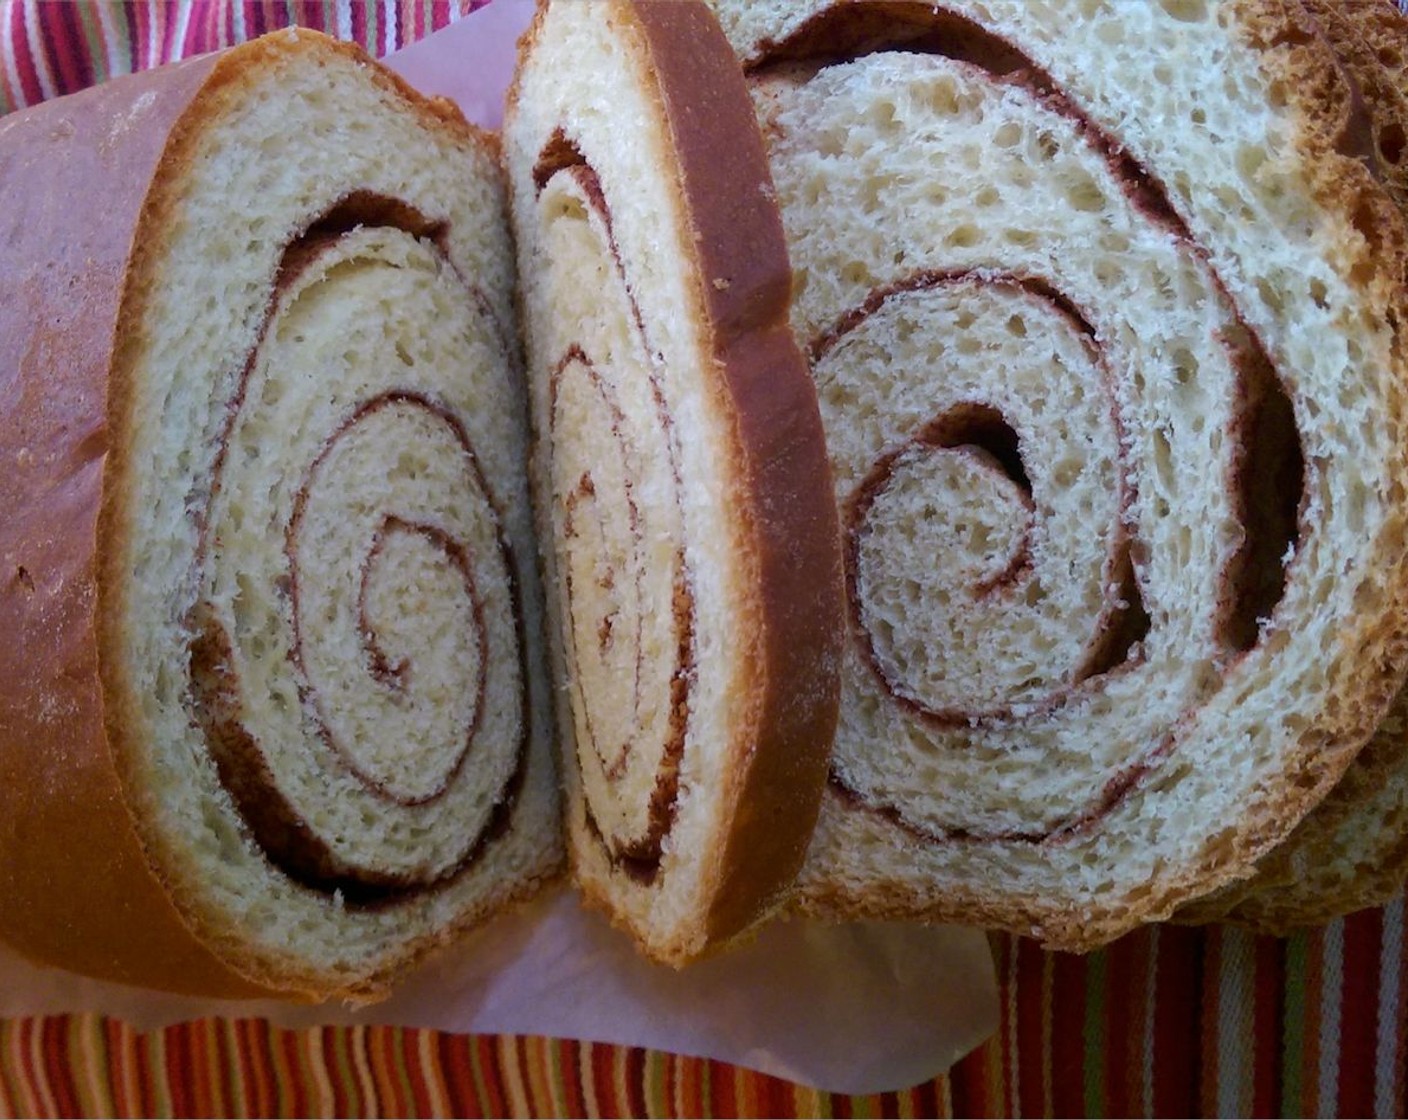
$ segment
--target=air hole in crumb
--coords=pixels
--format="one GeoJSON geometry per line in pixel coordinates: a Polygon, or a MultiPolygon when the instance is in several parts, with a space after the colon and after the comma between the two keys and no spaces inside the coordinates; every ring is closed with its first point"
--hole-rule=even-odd
{"type": "Polygon", "coordinates": [[[919,436],[920,441],[934,447],[950,448],[968,446],[979,448],[996,460],[1006,476],[1029,496],[1033,493],[1030,479],[1022,460],[1019,437],[998,408],[979,402],[965,402],[947,411],[930,423],[919,436]]]}
{"type": "Polygon", "coordinates": [[[1204,22],[1208,16],[1206,0],[1160,0],[1160,5],[1169,16],[1176,20],[1183,22],[1204,22]]]}
{"type": "Polygon", "coordinates": [[[1402,158],[1407,141],[1402,125],[1397,122],[1390,122],[1380,131],[1378,139],[1378,150],[1385,162],[1397,166],[1402,158]]]}
{"type": "Polygon", "coordinates": [[[1263,621],[1270,618],[1285,593],[1287,558],[1295,553],[1305,486],[1305,462],[1292,403],[1267,357],[1251,339],[1238,348],[1234,355],[1245,404],[1241,429],[1242,438],[1231,465],[1235,507],[1243,529],[1243,542],[1229,562],[1224,576],[1230,590],[1230,603],[1221,628],[1223,641],[1234,651],[1245,651],[1257,644],[1263,621]]]}

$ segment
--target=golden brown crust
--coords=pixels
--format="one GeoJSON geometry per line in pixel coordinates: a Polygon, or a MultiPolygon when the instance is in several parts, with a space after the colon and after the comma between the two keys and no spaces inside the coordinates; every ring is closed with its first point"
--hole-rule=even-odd
{"type": "Polygon", "coordinates": [[[114,430],[109,419],[109,368],[133,230],[171,130],[201,89],[216,63],[209,58],[120,81],[16,115],[0,125],[0,189],[10,204],[0,209],[0,273],[8,277],[0,303],[0,375],[7,385],[0,428],[0,555],[4,562],[0,622],[13,639],[0,645],[0,839],[0,935],[34,959],[125,982],[226,996],[262,994],[215,959],[189,932],[150,870],[133,829],[104,729],[105,702],[99,679],[97,568],[104,531],[98,515],[102,491],[110,483],[114,430]]]}
{"type": "Polygon", "coordinates": [[[825,780],[839,704],[839,669],[844,610],[839,528],[821,419],[811,379],[789,327],[790,267],[767,160],[740,70],[710,11],[702,4],[661,4],[633,0],[620,6],[639,28],[663,97],[663,110],[697,254],[690,273],[711,341],[726,407],[734,419],[738,480],[731,509],[746,534],[742,547],[752,564],[760,601],[746,679],[756,691],[754,720],[735,749],[737,762],[728,796],[734,811],[719,870],[720,887],[709,920],[709,939],[722,940],[742,930],[791,883],[805,855],[825,780]]]}
{"type": "Polygon", "coordinates": [[[1313,16],[1366,104],[1370,119],[1370,142],[1367,147],[1377,165],[1377,173],[1400,207],[1408,205],[1408,19],[1387,0],[1300,0],[1313,16]]]}
{"type": "Polygon", "coordinates": [[[1195,904],[1180,920],[1229,920],[1263,933],[1283,934],[1297,927],[1322,923],[1356,910],[1385,903],[1402,889],[1408,866],[1408,798],[1405,794],[1405,771],[1408,767],[1408,693],[1400,692],[1390,714],[1329,796],[1303,820],[1294,833],[1258,865],[1257,875],[1241,889],[1223,893],[1195,904]]]}

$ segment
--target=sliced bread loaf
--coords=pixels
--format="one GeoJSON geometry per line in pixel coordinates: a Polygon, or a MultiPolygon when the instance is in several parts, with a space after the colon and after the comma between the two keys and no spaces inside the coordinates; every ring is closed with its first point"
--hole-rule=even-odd
{"type": "Polygon", "coordinates": [[[570,856],[581,889],[656,958],[679,964],[729,940],[778,907],[801,863],[818,807],[835,719],[842,604],[839,539],[816,397],[788,328],[789,269],[766,162],[740,72],[712,16],[700,3],[572,2],[542,4],[524,43],[504,128],[518,251],[534,433],[532,461],[562,725],[570,856]]]}
{"type": "Polygon", "coordinates": [[[718,0],[721,19],[749,69],[797,276],[792,320],[820,393],[846,539],[852,628],[831,782],[802,882],[812,912],[966,921],[1028,932],[1059,948],[1088,948],[1253,871],[1334,785],[1381,720],[1403,679],[1408,618],[1404,311],[1405,222],[1378,178],[1360,103],[1311,17],[1295,4],[1207,0],[1091,5],[984,2],[806,4],[718,0]]]}
{"type": "Polygon", "coordinates": [[[193,993],[377,996],[393,973],[451,934],[554,873],[560,856],[526,465],[526,414],[512,318],[513,265],[496,147],[447,104],[423,99],[356,49],[293,31],[57,101],[0,121],[0,411],[0,630],[0,897],[0,935],[34,958],[97,976],[193,993]]]}

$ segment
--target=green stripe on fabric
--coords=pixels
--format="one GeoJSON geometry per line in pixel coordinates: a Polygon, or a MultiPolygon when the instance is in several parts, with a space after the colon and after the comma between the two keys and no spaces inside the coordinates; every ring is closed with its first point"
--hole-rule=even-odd
{"type": "Polygon", "coordinates": [[[658,1051],[646,1051],[642,1069],[642,1090],[648,1114],[652,1116],[668,1116],[671,1110],[666,1092],[667,1076],[664,1055],[658,1051]]]}
{"type": "Polygon", "coordinates": [[[714,1063],[707,1061],[701,1061],[698,1082],[698,1114],[702,1117],[711,1117],[715,1116],[713,1087],[714,1063]]]}
{"type": "Polygon", "coordinates": [[[77,4],[76,9],[83,35],[94,84],[100,83],[108,78],[108,59],[101,26],[94,7],[89,4],[77,4]]]}
{"type": "Polygon", "coordinates": [[[407,1028],[395,1027],[392,1032],[391,1052],[393,1056],[392,1068],[397,1079],[398,1086],[405,1103],[404,1108],[405,1114],[415,1114],[419,1105],[409,1067],[406,1045],[409,1032],[407,1028]]]}
{"type": "Polygon", "coordinates": [[[122,60],[122,64],[128,68],[125,72],[135,72],[139,67],[138,53],[134,43],[135,10],[127,5],[116,5],[108,10],[111,16],[109,23],[112,33],[111,52],[114,58],[122,60]]]}
{"type": "Polygon", "coordinates": [[[358,1080],[359,1097],[366,1116],[376,1115],[381,1109],[372,1057],[372,1033],[366,1025],[359,1024],[352,1029],[349,1040],[349,1049],[358,1080]]]}
{"type": "Polygon", "coordinates": [[[103,1021],[98,1015],[90,1013],[70,1019],[68,1044],[72,1069],[76,1066],[73,1055],[86,1066],[87,1077],[76,1081],[76,1089],[79,1094],[81,1112],[89,1116],[116,1116],[118,1111],[110,1075],[111,1063],[103,1021]]]}
{"type": "MultiPolygon", "coordinates": [[[[829,1118],[833,1116],[830,1095],[804,1085],[797,1085],[794,1090],[795,1115],[822,1118],[829,1118]]],[[[906,1115],[917,1115],[912,1103],[906,1115]]]]}
{"type": "Polygon", "coordinates": [[[379,47],[380,31],[380,26],[382,22],[381,3],[373,0],[365,5],[366,26],[365,31],[365,49],[375,57],[380,57],[382,52],[379,47]]]}
{"type": "Polygon", "coordinates": [[[149,1101],[153,1115],[171,1116],[174,1110],[170,1090],[169,1077],[171,1073],[167,1063],[166,1030],[137,1036],[138,1056],[143,1068],[141,1072],[148,1087],[149,1101]]]}
{"type": "Polygon", "coordinates": [[[470,1067],[479,1110],[486,1115],[495,1108],[481,1054],[487,1052],[490,1043],[481,1036],[475,1039],[469,1049],[470,1067]]]}
{"type": "Polygon", "coordinates": [[[566,1043],[561,1040],[548,1040],[546,1046],[547,1085],[552,1113],[558,1116],[566,1116],[569,1112],[568,1071],[565,1059],[566,1043]]]}
{"type": "Polygon", "coordinates": [[[1283,1043],[1280,1112],[1282,1117],[1292,1120],[1303,1115],[1303,1080],[1306,1040],[1306,994],[1305,977],[1308,964],[1307,939],[1304,931],[1296,931],[1285,942],[1285,986],[1283,994],[1283,1043]]]}
{"type": "Polygon", "coordinates": [[[351,1032],[347,1030],[333,1030],[330,1035],[332,1054],[332,1064],[338,1084],[345,1098],[345,1115],[371,1115],[371,1103],[365,1100],[349,1048],[351,1032]]]}
{"type": "Polygon", "coordinates": [[[1106,953],[1096,951],[1085,958],[1085,1030],[1084,1091],[1085,1115],[1093,1120],[1105,1116],[1108,1104],[1105,1093],[1106,1075],[1106,1039],[1107,1033],[1106,1010],[1106,953]]]}
{"type": "Polygon", "coordinates": [[[233,1021],[221,1019],[219,1027],[219,1065],[220,1077],[226,1088],[226,1104],[233,1115],[248,1115],[250,1111],[239,1059],[240,1038],[233,1021]]]}

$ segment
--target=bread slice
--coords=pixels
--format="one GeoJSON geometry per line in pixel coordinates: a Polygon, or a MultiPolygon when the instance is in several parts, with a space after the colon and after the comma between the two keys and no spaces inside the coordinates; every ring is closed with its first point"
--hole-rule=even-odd
{"type": "Polygon", "coordinates": [[[1408,622],[1404,311],[1405,222],[1376,175],[1360,105],[1314,22],[1295,4],[1221,0],[1043,7],[1022,1],[839,4],[718,1],[721,20],[750,72],[798,283],[792,318],[818,383],[846,536],[852,621],[832,779],[802,881],[806,908],[818,913],[964,921],[1030,933],[1054,948],[1086,949],[1247,875],[1334,786],[1383,717],[1403,678],[1408,622]]]}
{"type": "Polygon", "coordinates": [[[762,146],[739,70],[709,11],[698,3],[572,2],[543,4],[523,43],[504,133],[518,251],[534,433],[532,468],[544,560],[564,756],[570,860],[580,888],[657,959],[679,965],[735,937],[779,905],[802,860],[818,807],[834,725],[842,609],[839,538],[816,397],[787,325],[789,267],[762,146]]]}
{"type": "Polygon", "coordinates": [[[556,872],[561,860],[526,463],[526,413],[512,317],[513,264],[496,148],[446,103],[424,100],[357,50],[306,31],[288,32],[22,112],[0,122],[0,378],[5,386],[0,421],[0,625],[10,637],[0,651],[0,934],[33,958],[105,978],[193,993],[375,997],[407,962],[556,872]]]}

